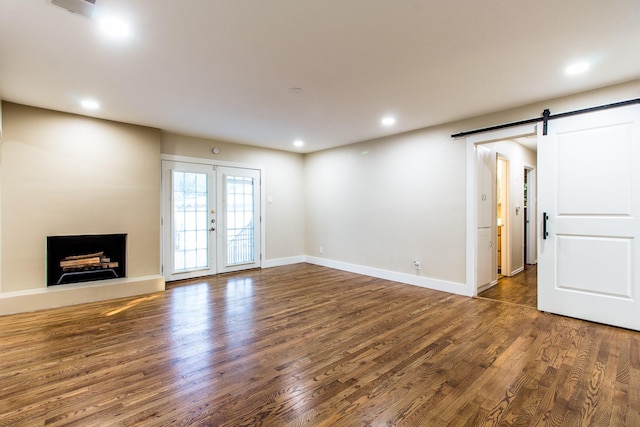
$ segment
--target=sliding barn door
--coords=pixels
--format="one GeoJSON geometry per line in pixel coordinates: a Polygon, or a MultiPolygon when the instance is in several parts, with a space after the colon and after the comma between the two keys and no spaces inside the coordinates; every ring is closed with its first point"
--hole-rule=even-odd
{"type": "Polygon", "coordinates": [[[632,329],[640,330],[640,106],[635,105],[553,120],[548,123],[548,135],[538,134],[539,231],[538,308],[544,311],[632,329]]]}

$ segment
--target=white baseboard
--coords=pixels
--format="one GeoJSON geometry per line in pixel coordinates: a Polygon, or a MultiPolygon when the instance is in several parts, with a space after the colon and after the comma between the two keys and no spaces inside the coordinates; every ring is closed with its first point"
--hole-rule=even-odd
{"type": "MultiPolygon", "coordinates": [[[[165,278],[160,275],[147,276],[64,285],[52,286],[30,290],[0,293],[0,315],[20,313],[105,300],[158,292],[165,290],[165,278]]],[[[470,296],[471,295],[465,284],[447,281],[348,263],[310,256],[301,255],[292,257],[264,260],[261,268],[268,268],[289,265],[306,262],[308,263],[397,282],[455,294],[470,296]]]]}
{"type": "Polygon", "coordinates": [[[477,293],[478,294],[479,294],[492,287],[498,284],[498,280],[497,279],[490,282],[480,286],[478,286],[477,293]]]}
{"type": "Polygon", "coordinates": [[[379,278],[422,287],[461,295],[470,296],[469,291],[464,283],[458,283],[429,278],[425,277],[364,266],[310,256],[305,257],[306,262],[313,264],[350,272],[379,278]]]}
{"type": "Polygon", "coordinates": [[[101,281],[52,286],[29,290],[0,293],[0,315],[12,314],[60,307],[105,300],[132,296],[157,292],[165,290],[165,278],[159,275],[106,280],[101,281]]]}
{"type": "Polygon", "coordinates": [[[524,271],[524,266],[523,266],[519,268],[518,268],[515,270],[511,272],[510,277],[515,275],[523,271],[524,271]]]}
{"type": "Polygon", "coordinates": [[[268,268],[289,265],[305,262],[305,256],[301,255],[300,256],[296,256],[283,258],[262,260],[262,268],[268,268]]]}

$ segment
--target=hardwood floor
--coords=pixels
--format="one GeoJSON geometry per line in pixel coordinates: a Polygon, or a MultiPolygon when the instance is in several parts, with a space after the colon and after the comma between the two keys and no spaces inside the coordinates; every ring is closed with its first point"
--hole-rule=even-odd
{"type": "Polygon", "coordinates": [[[5,426],[195,426],[379,426],[383,425],[414,426],[640,426],[640,333],[539,312],[527,307],[459,296],[306,264],[229,274],[175,284],[162,293],[25,314],[0,317],[0,425],[5,426]]]}
{"type": "Polygon", "coordinates": [[[533,307],[537,307],[537,265],[525,265],[525,270],[511,277],[504,277],[500,278],[497,284],[481,293],[478,296],[482,298],[486,298],[500,301],[507,302],[533,307]]]}

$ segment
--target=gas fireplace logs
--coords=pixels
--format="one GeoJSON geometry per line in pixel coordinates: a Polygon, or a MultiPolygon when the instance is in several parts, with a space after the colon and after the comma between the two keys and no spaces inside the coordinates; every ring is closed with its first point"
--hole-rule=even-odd
{"type": "Polygon", "coordinates": [[[115,268],[119,266],[119,262],[112,262],[110,258],[104,256],[104,252],[100,252],[88,254],[68,256],[60,261],[60,266],[64,272],[81,271],[104,269],[115,268]]]}

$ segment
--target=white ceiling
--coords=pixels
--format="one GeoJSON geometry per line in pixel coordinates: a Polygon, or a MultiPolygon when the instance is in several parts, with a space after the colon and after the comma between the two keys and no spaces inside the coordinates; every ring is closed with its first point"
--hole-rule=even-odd
{"type": "Polygon", "coordinates": [[[160,128],[172,132],[293,151],[309,152],[434,125],[633,79],[640,78],[640,0],[587,1],[583,0],[190,0],[96,0],[96,13],[119,12],[132,26],[132,36],[124,42],[105,39],[92,20],[51,5],[47,0],[0,0],[0,99],[19,103],[160,128]],[[571,79],[563,71],[570,62],[584,59],[594,62],[589,73],[571,79]],[[88,114],[77,103],[83,96],[98,99],[102,108],[88,114]],[[399,122],[391,128],[383,128],[378,121],[385,114],[394,114],[399,122]],[[294,148],[291,142],[299,137],[307,144],[302,148],[294,148]]]}

